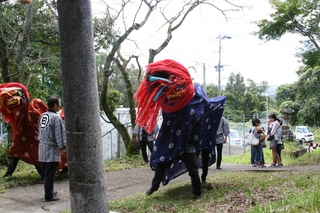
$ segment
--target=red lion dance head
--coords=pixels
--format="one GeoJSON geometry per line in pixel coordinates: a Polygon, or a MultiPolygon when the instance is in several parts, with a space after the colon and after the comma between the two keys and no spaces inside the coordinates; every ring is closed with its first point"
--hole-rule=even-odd
{"type": "Polygon", "coordinates": [[[161,107],[163,112],[174,112],[179,110],[188,104],[194,95],[194,86],[188,70],[181,64],[173,60],[168,59],[152,63],[146,66],[145,76],[135,96],[138,103],[138,115],[136,121],[140,126],[146,126],[149,133],[153,128],[156,122],[158,113],[161,107]]]}

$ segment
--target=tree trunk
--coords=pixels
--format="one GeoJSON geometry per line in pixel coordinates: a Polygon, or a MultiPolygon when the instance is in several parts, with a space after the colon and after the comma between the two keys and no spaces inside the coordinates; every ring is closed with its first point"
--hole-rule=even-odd
{"type": "Polygon", "coordinates": [[[25,56],[30,38],[31,31],[32,27],[33,13],[33,9],[32,4],[30,4],[26,6],[26,22],[23,34],[23,39],[20,45],[20,48],[19,53],[16,60],[17,66],[17,71],[16,69],[17,75],[13,77],[15,77],[15,80],[13,81],[20,82],[21,82],[23,74],[23,69],[22,69],[25,56]]]}
{"type": "Polygon", "coordinates": [[[61,61],[63,85],[63,98],[65,110],[65,118],[67,138],[68,162],[71,207],[71,211],[79,213],[84,212],[109,212],[106,185],[106,177],[103,158],[102,147],[101,129],[100,125],[98,92],[97,79],[95,67],[95,56],[93,38],[91,0],[67,0],[69,1],[58,0],[58,15],[60,35],[61,61]]]}

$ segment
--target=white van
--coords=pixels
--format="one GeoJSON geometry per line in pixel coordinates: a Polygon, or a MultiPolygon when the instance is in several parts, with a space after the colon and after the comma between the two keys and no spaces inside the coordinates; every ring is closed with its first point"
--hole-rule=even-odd
{"type": "Polygon", "coordinates": [[[231,143],[229,144],[231,145],[241,146],[241,140],[239,134],[236,130],[230,129],[230,133],[227,138],[227,144],[231,143]]]}
{"type": "Polygon", "coordinates": [[[296,126],[295,132],[294,133],[295,139],[304,143],[307,142],[307,143],[309,142],[313,142],[314,140],[314,136],[313,134],[308,127],[309,126],[296,126]]]}

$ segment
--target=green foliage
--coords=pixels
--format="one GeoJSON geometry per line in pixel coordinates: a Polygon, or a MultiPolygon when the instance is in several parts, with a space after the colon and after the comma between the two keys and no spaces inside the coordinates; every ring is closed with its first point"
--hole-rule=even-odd
{"type": "Polygon", "coordinates": [[[8,144],[6,139],[2,139],[4,140],[0,140],[0,165],[7,165],[8,163],[8,148],[9,150],[8,144]]]}
{"type": "MultiPolygon", "coordinates": [[[[279,105],[284,102],[287,101],[291,101],[292,103],[295,99],[295,94],[297,89],[298,89],[295,84],[286,84],[279,86],[276,91],[276,100],[279,105]]],[[[281,106],[280,108],[282,108],[281,106]]]]}
{"type": "Polygon", "coordinates": [[[280,106],[284,106],[284,104],[288,104],[288,107],[294,111],[291,118],[290,124],[295,125],[302,124],[310,126],[319,126],[320,122],[318,118],[320,115],[320,106],[319,104],[320,100],[319,96],[320,88],[319,79],[320,81],[320,67],[309,68],[305,67],[306,68],[301,68],[298,72],[300,76],[297,82],[292,84],[283,85],[277,90],[276,97],[277,101],[280,106]]]}
{"type": "Polygon", "coordinates": [[[319,26],[320,22],[320,15],[319,10],[320,0],[290,0],[286,1],[276,0],[269,1],[275,10],[275,12],[270,15],[270,19],[264,19],[257,22],[259,29],[255,34],[261,39],[268,40],[279,39],[286,33],[291,33],[298,34],[306,38],[304,42],[303,40],[304,46],[297,55],[305,65],[305,67],[300,68],[297,72],[299,79],[297,83],[283,85],[279,87],[276,94],[276,98],[278,106],[284,106],[284,102],[288,104],[289,108],[293,109],[294,113],[290,122],[292,125],[301,124],[312,126],[320,126],[319,118],[320,114],[319,109],[319,97],[318,95],[320,91],[319,83],[320,75],[320,47],[319,43],[320,37],[320,30],[319,26]]]}
{"type": "Polygon", "coordinates": [[[260,38],[268,41],[274,39],[276,40],[286,33],[291,33],[298,34],[305,37],[307,40],[303,42],[305,44],[303,49],[297,55],[301,57],[304,64],[313,67],[320,65],[320,49],[319,44],[320,36],[319,32],[320,30],[319,26],[320,20],[319,8],[320,2],[319,0],[288,0],[286,1],[276,0],[269,1],[276,12],[270,15],[271,20],[264,19],[257,22],[258,27],[260,28],[258,32],[254,33],[260,38]]]}
{"type": "Polygon", "coordinates": [[[206,89],[207,97],[214,97],[218,96],[218,88],[217,86],[213,84],[208,84],[210,85],[207,85],[206,89]]]}
{"type": "MultiPolygon", "coordinates": [[[[224,111],[224,116],[227,117],[235,122],[241,122],[243,119],[243,115],[245,115],[245,120],[251,119],[254,114],[262,114],[262,112],[266,112],[266,98],[265,93],[268,88],[268,84],[264,81],[259,84],[250,79],[248,79],[246,84],[243,76],[239,73],[237,74],[231,73],[230,77],[225,89],[222,93],[222,95],[226,96],[228,103],[224,111]]],[[[276,107],[270,97],[269,99],[268,106],[272,108],[272,106],[276,107]]]]}
{"type": "MultiPolygon", "coordinates": [[[[9,81],[18,81],[26,86],[30,94],[31,99],[38,98],[45,100],[52,94],[56,94],[62,97],[62,87],[60,63],[60,52],[57,19],[50,9],[46,5],[44,0],[39,1],[34,1],[31,7],[33,11],[30,35],[25,53],[23,59],[21,72],[18,73],[16,69],[19,62],[19,54],[23,45],[25,33],[25,26],[27,22],[26,11],[27,7],[22,7],[21,4],[2,4],[0,12],[2,18],[0,24],[0,31],[3,32],[0,37],[2,47],[0,49],[0,56],[8,57],[8,61],[2,61],[0,68],[2,75],[2,82],[9,81]],[[6,67],[8,67],[8,73],[6,73],[6,67]],[[10,76],[9,80],[6,76],[10,76]]],[[[55,9],[55,4],[50,6],[55,9]]]]}

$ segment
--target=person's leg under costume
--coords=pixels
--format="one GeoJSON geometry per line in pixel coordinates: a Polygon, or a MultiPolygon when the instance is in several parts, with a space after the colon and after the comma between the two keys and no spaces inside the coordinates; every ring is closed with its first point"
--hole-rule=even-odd
{"type": "Polygon", "coordinates": [[[154,177],[152,181],[152,185],[150,189],[146,192],[147,195],[151,195],[154,191],[157,191],[159,187],[163,177],[165,173],[166,168],[170,165],[170,162],[163,162],[165,163],[161,163],[157,164],[155,171],[154,177]]]}
{"type": "Polygon", "coordinates": [[[209,152],[208,152],[204,150],[201,151],[202,163],[202,172],[201,179],[202,183],[205,183],[206,181],[206,179],[208,172],[209,156],[209,152]]]}
{"type": "Polygon", "coordinates": [[[196,153],[185,153],[181,155],[181,160],[184,162],[187,169],[190,177],[191,177],[192,186],[193,190],[193,195],[194,193],[195,198],[200,198],[201,194],[201,183],[198,170],[198,166],[197,157],[196,153]]]}
{"type": "Polygon", "coordinates": [[[12,176],[12,175],[16,168],[19,160],[21,160],[17,157],[11,157],[10,160],[9,164],[7,168],[7,170],[4,176],[5,177],[12,176]]]}

